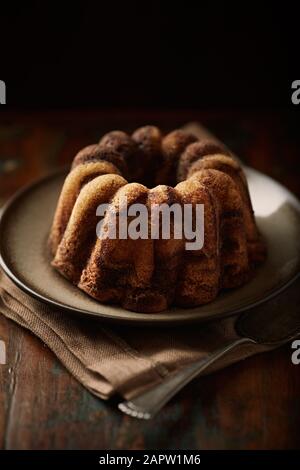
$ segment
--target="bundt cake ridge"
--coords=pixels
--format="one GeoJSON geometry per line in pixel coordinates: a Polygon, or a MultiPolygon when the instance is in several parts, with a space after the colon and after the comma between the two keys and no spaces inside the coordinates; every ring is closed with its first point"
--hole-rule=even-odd
{"type": "MultiPolygon", "coordinates": [[[[199,140],[193,135],[181,129],[175,130],[164,136],[159,128],[154,126],[146,126],[138,129],[130,135],[122,131],[113,131],[104,135],[97,144],[90,145],[78,152],[73,161],[72,168],[65,181],[57,206],[49,239],[49,245],[53,258],[52,265],[63,275],[85,292],[101,302],[117,303],[127,309],[139,312],[160,312],[171,306],[195,307],[214,300],[221,289],[235,288],[245,283],[253,275],[255,266],[263,261],[266,255],[265,247],[256,225],[245,175],[240,165],[232,156],[225,146],[210,140],[199,140]],[[198,204],[204,205],[204,244],[201,248],[190,251],[186,249],[186,238],[177,238],[174,218],[170,218],[170,237],[162,238],[162,228],[160,218],[154,223],[150,213],[154,207],[184,207],[191,204],[194,224],[196,224],[195,211],[198,204]],[[148,210],[148,237],[122,238],[119,232],[120,216],[124,199],[129,208],[136,204],[143,204],[148,210]],[[100,222],[96,210],[100,204],[106,204],[107,208],[101,219],[101,237],[96,236],[96,228],[100,222]],[[111,237],[110,227],[116,221],[117,237],[111,237]],[[159,233],[154,239],[151,233],[159,233]]],[[[127,223],[134,219],[128,214],[127,223]]]]}

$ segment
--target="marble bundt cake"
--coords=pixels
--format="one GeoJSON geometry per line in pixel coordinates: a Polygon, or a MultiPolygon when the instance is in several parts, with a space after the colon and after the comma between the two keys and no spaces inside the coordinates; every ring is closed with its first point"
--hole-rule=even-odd
{"type": "Polygon", "coordinates": [[[127,309],[138,312],[160,312],[171,306],[195,307],[213,300],[223,288],[235,288],[245,283],[253,274],[255,266],[265,259],[265,247],[256,226],[245,176],[239,164],[225,147],[212,141],[199,140],[194,136],[182,130],[176,130],[163,137],[159,129],[153,126],[146,126],[137,130],[130,136],[120,131],[114,131],[105,135],[98,144],[88,146],[79,152],[74,159],[71,170],[65,181],[58,203],[49,239],[50,247],[53,257],[52,265],[64,276],[88,294],[101,302],[118,304],[127,309]],[[103,203],[110,203],[103,222],[108,226],[113,213],[118,215],[122,196],[127,196],[128,206],[137,203],[143,203],[149,208],[157,204],[204,204],[204,244],[201,250],[186,251],[184,239],[175,239],[172,226],[170,239],[113,239],[96,237],[96,226],[99,220],[96,214],[97,207],[103,203]]]}

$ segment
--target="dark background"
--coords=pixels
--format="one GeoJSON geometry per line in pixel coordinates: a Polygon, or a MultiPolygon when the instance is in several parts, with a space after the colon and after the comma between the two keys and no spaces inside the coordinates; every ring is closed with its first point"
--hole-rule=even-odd
{"type": "MultiPolygon", "coordinates": [[[[61,166],[69,165],[80,148],[97,141],[108,130],[121,129],[131,132],[140,125],[155,124],[166,132],[194,119],[201,122],[232,149],[246,164],[276,179],[300,197],[300,144],[299,121],[300,106],[291,104],[291,82],[299,78],[299,35],[300,17],[293,2],[247,4],[211,2],[159,2],[96,2],[21,2],[6,0],[0,4],[0,79],[6,80],[8,105],[0,107],[0,205],[23,186],[61,166]]],[[[216,374],[204,377],[185,390],[162,411],[158,421],[148,422],[132,420],[91,395],[60,366],[51,351],[25,330],[0,316],[0,336],[8,346],[9,364],[0,368],[0,448],[27,449],[83,448],[88,449],[180,448],[199,449],[288,449],[300,447],[299,369],[291,364],[291,346],[251,358],[216,374]]]]}
{"type": "Polygon", "coordinates": [[[115,2],[12,2],[1,3],[1,26],[0,30],[1,50],[0,79],[7,81],[7,105],[17,107],[123,107],[208,108],[215,107],[248,108],[282,108],[291,107],[291,82],[300,77],[298,44],[299,16],[293,2],[277,5],[273,4],[237,2],[115,2]]]}

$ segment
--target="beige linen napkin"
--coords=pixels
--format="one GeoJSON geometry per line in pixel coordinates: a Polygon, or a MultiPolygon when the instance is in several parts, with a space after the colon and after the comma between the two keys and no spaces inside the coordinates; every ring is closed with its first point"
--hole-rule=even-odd
{"type": "MultiPolygon", "coordinates": [[[[7,317],[34,333],[47,345],[75,378],[92,393],[106,400],[116,392],[129,400],[144,390],[162,381],[164,377],[180,368],[209,354],[236,336],[233,326],[235,318],[231,317],[221,321],[178,327],[139,327],[104,324],[98,320],[84,319],[71,315],[42,303],[30,297],[13,284],[4,273],[0,271],[0,311],[7,317]]],[[[205,373],[209,373],[252,355],[270,349],[260,345],[241,345],[213,364],[205,373]]]]}

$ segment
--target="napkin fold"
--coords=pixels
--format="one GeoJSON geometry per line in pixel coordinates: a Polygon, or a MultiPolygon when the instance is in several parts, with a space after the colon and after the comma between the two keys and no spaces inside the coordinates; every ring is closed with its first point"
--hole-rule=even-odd
{"type": "MultiPolygon", "coordinates": [[[[146,326],[140,327],[102,323],[96,319],[85,319],[49,306],[29,296],[18,288],[4,273],[0,270],[0,312],[7,317],[38,336],[53,352],[69,372],[85,387],[92,393],[104,400],[117,393],[127,399],[133,398],[143,391],[162,381],[165,377],[181,368],[210,354],[223,345],[237,337],[234,327],[236,316],[208,323],[176,327],[160,326],[159,328],[146,326]]],[[[204,373],[208,374],[257,353],[272,349],[264,345],[241,345],[211,365],[204,373]]]]}

